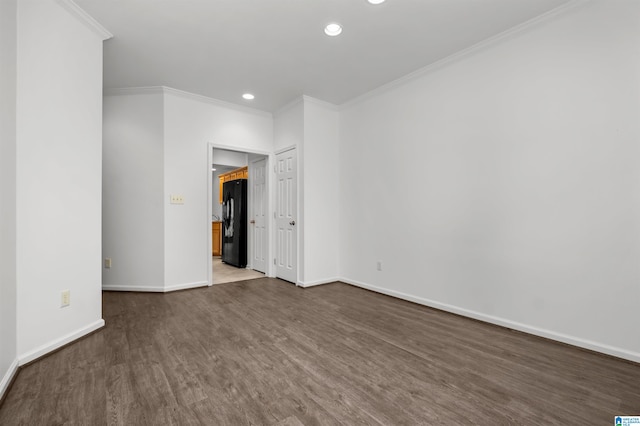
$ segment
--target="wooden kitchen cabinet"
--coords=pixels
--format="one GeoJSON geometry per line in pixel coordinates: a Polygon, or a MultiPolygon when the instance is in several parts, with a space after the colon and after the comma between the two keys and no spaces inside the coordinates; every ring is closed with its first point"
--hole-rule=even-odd
{"type": "Polygon", "coordinates": [[[221,237],[222,221],[213,221],[212,224],[212,256],[221,256],[222,254],[221,250],[222,244],[221,237]]]}

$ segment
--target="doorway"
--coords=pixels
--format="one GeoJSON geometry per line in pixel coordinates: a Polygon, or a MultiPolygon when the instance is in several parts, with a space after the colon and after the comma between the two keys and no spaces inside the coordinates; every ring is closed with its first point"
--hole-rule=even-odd
{"type": "MultiPolygon", "coordinates": [[[[270,157],[265,153],[244,151],[209,143],[209,158],[208,224],[207,231],[209,235],[208,256],[211,260],[209,270],[209,285],[264,277],[268,273],[269,243],[269,222],[268,218],[269,204],[268,174],[266,173],[270,157]],[[245,234],[246,242],[246,267],[238,267],[223,261],[222,252],[215,250],[224,250],[224,245],[228,248],[230,239],[225,237],[225,229],[230,236],[231,229],[225,228],[225,211],[229,215],[230,209],[223,206],[224,191],[219,177],[226,175],[226,180],[245,179],[247,184],[246,204],[246,217],[242,222],[242,230],[245,234]],[[236,178],[233,170],[244,169],[245,173],[236,178]]],[[[227,226],[231,221],[226,217],[227,226]]]]}

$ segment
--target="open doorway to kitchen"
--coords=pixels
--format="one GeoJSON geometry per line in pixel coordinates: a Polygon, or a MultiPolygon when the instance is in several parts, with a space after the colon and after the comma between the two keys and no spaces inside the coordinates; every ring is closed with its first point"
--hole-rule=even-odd
{"type": "Polygon", "coordinates": [[[268,154],[239,151],[210,144],[209,162],[211,166],[209,193],[209,205],[211,225],[208,230],[211,236],[208,250],[211,258],[210,283],[215,284],[238,281],[263,277],[268,273],[269,231],[269,196],[267,167],[269,160],[268,154]]]}

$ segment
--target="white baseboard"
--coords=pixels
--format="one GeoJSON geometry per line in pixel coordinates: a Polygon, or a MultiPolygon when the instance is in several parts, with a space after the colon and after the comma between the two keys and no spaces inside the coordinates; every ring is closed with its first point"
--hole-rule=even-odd
{"type": "Polygon", "coordinates": [[[190,283],[178,284],[167,286],[126,286],[120,285],[103,285],[102,288],[103,291],[112,291],[135,292],[151,292],[164,293],[187,289],[194,288],[209,286],[208,281],[202,281],[190,283]]]}
{"type": "Polygon", "coordinates": [[[198,282],[188,283],[182,284],[178,284],[164,287],[164,292],[169,292],[193,288],[204,287],[209,286],[209,285],[208,281],[202,281],[198,282]]]}
{"type": "Polygon", "coordinates": [[[26,364],[40,357],[82,337],[105,326],[105,321],[101,319],[84,327],[39,347],[19,356],[18,359],[18,364],[21,366],[26,364]]]}
{"type": "Polygon", "coordinates": [[[376,292],[409,301],[426,306],[482,321],[511,329],[546,338],[560,342],[631,361],[640,363],[640,353],[638,353],[596,342],[567,335],[549,330],[539,328],[497,317],[419,297],[353,280],[341,278],[341,282],[370,290],[376,292]]]}
{"type": "Polygon", "coordinates": [[[17,373],[19,364],[16,358],[9,367],[7,371],[0,381],[0,401],[4,396],[7,390],[9,385],[17,373]]]}
{"type": "Polygon", "coordinates": [[[137,286],[115,285],[103,285],[102,288],[103,291],[112,291],[135,292],[157,292],[161,293],[165,291],[165,287],[153,286],[137,286]]]}
{"type": "Polygon", "coordinates": [[[327,284],[335,282],[340,281],[340,279],[336,277],[337,278],[323,279],[324,280],[308,281],[309,282],[298,281],[298,286],[300,287],[307,288],[320,285],[327,284]]]}

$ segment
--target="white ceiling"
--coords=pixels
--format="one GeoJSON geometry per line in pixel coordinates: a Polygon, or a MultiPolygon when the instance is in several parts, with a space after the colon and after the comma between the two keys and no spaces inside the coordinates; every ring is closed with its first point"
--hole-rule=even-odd
{"type": "Polygon", "coordinates": [[[79,5],[115,36],[104,44],[104,82],[106,88],[149,86],[165,86],[267,111],[274,111],[303,94],[338,105],[564,4],[570,0],[389,0],[375,7],[363,0],[75,0],[79,5]],[[340,36],[332,38],[325,35],[323,29],[328,22],[340,22],[345,29],[340,36]],[[255,93],[255,101],[245,101],[240,96],[246,92],[255,93]]]}

